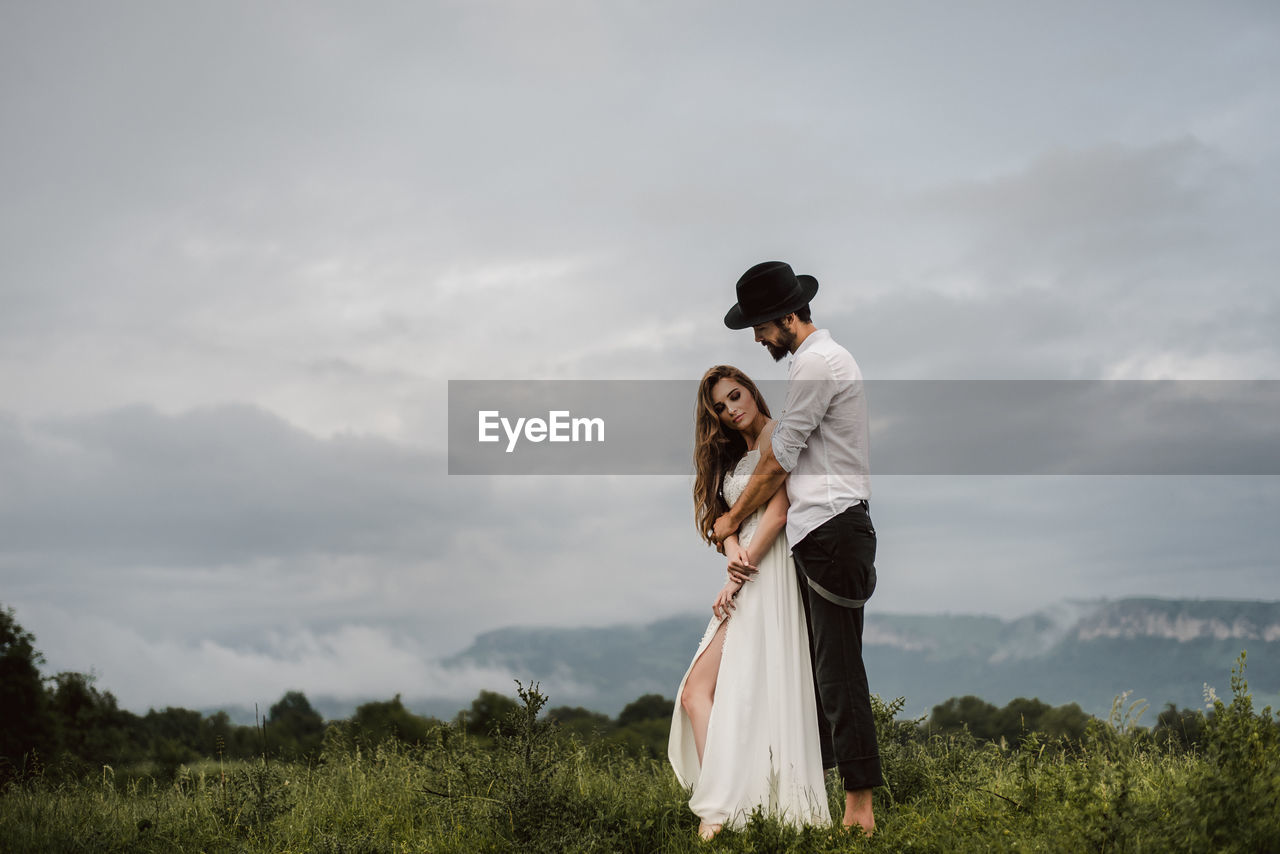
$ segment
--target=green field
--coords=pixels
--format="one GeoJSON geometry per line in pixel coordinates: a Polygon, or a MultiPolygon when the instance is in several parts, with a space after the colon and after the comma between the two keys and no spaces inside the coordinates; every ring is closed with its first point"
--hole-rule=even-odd
{"type": "MultiPolygon", "coordinates": [[[[36,768],[8,784],[0,800],[0,850],[7,852],[432,852],[528,852],[1143,851],[1280,852],[1280,731],[1269,709],[1254,711],[1243,674],[1243,655],[1228,699],[1215,701],[1194,746],[1158,738],[1136,721],[1138,709],[1118,701],[1109,721],[1091,720],[1081,739],[1048,739],[1030,732],[1015,745],[978,740],[964,732],[930,736],[917,722],[894,718],[901,704],[877,704],[878,728],[888,786],[876,791],[878,833],[868,841],[825,827],[794,829],[772,818],[756,817],[743,831],[726,831],[710,845],[695,838],[696,821],[666,761],[612,740],[568,733],[539,713],[546,700],[535,688],[520,690],[520,702],[490,738],[470,734],[458,723],[436,725],[415,745],[390,738],[371,748],[345,724],[329,725],[318,757],[305,763],[273,760],[200,761],[163,774],[103,767],[75,774],[36,768]]],[[[834,816],[843,801],[832,780],[830,793],[834,816]]]]}

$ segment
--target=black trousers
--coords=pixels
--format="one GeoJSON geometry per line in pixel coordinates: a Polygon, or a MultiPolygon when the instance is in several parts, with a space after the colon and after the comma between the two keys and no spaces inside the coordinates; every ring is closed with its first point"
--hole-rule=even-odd
{"type": "Polygon", "coordinates": [[[866,600],[872,595],[876,582],[875,566],[876,537],[866,505],[860,502],[817,528],[792,547],[808,625],[824,768],[838,768],[846,790],[852,791],[884,785],[865,669],[862,657],[863,607],[849,607],[851,601],[866,600]],[[820,583],[817,590],[809,582],[810,577],[820,583]]]}

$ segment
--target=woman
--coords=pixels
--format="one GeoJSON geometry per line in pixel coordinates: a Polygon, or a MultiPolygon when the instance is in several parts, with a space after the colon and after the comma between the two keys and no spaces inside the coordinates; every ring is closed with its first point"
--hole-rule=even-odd
{"type": "MultiPolygon", "coordinates": [[[[680,686],[669,741],[668,757],[681,784],[692,789],[690,807],[700,819],[699,835],[709,840],[725,825],[741,827],[757,807],[796,825],[829,823],[807,632],[794,565],[785,536],[787,501],[785,485],[723,544],[729,563],[755,567],[758,571],[746,585],[729,580],[713,602],[713,617],[680,686]]],[[[697,395],[695,454],[695,515],[700,534],[710,544],[715,519],[730,507],[744,489],[760,456],[756,445],[763,429],[772,423],[767,406],[755,384],[737,368],[716,365],[703,376],[697,395]]]]}

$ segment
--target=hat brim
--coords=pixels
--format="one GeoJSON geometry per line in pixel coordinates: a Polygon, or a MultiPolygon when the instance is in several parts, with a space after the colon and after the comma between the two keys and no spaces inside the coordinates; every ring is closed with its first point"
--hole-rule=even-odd
{"type": "Polygon", "coordinates": [[[803,307],[809,303],[818,290],[818,282],[814,276],[801,274],[796,276],[801,292],[781,306],[764,313],[750,316],[744,314],[740,304],[735,303],[725,315],[724,322],[729,329],[743,329],[783,317],[803,307]]]}

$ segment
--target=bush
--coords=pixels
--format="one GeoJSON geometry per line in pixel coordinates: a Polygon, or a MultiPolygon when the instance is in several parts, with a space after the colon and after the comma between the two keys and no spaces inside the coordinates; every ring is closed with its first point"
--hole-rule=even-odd
{"type": "MultiPolygon", "coordinates": [[[[371,746],[348,722],[327,727],[317,762],[282,762],[267,758],[183,764],[169,781],[138,770],[81,766],[74,780],[39,774],[10,785],[0,798],[0,850],[7,852],[115,851],[304,852],[675,852],[803,852],[1104,851],[1267,852],[1280,850],[1280,731],[1270,709],[1255,711],[1245,682],[1243,655],[1233,674],[1231,701],[1213,699],[1198,750],[1171,747],[1140,724],[1144,705],[1119,698],[1108,720],[1091,721],[1078,739],[1028,732],[1015,746],[976,738],[969,731],[929,732],[917,720],[899,719],[904,701],[873,702],[887,785],[876,793],[877,835],[868,841],[825,827],[797,828],[759,816],[741,831],[724,831],[710,847],[698,841],[685,793],[664,759],[638,755],[609,738],[584,741],[541,712],[548,702],[537,686],[517,683],[517,698],[489,736],[473,735],[463,723],[432,724],[415,745],[391,737],[371,746]]],[[[828,792],[838,822],[841,795],[836,775],[830,775],[828,792]]],[[[652,718],[629,723],[626,729],[660,722],[652,718]]]]}

